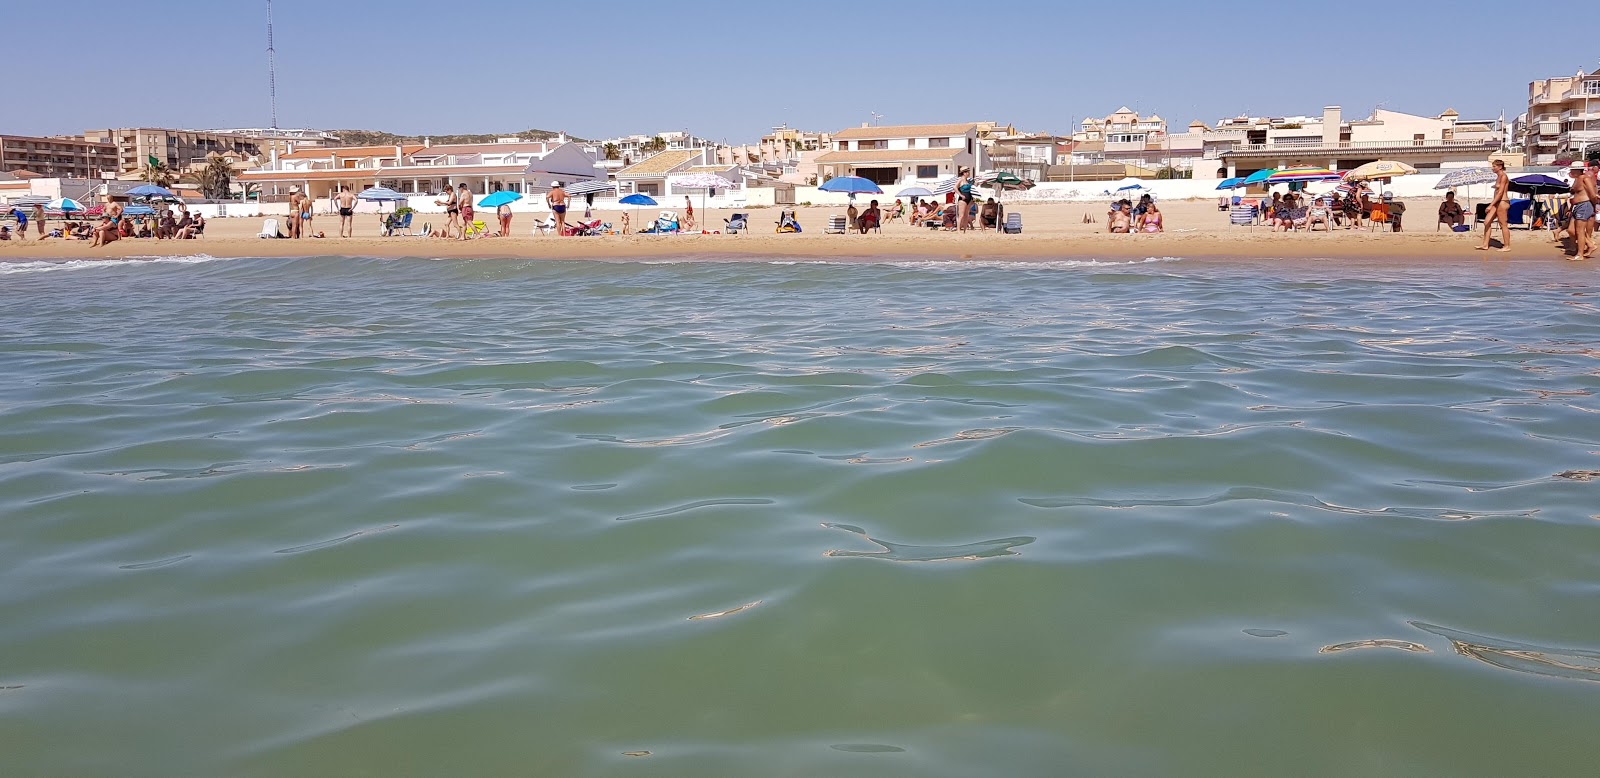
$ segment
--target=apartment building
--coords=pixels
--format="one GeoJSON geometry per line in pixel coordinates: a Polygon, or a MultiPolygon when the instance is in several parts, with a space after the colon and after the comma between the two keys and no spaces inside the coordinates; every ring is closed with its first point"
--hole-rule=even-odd
{"type": "Polygon", "coordinates": [[[1529,85],[1528,112],[1521,124],[1520,140],[1531,165],[1550,165],[1562,160],[1583,159],[1594,147],[1600,147],[1600,71],[1587,74],[1580,70],[1575,76],[1532,81],[1529,85]]]}
{"type": "Polygon", "coordinates": [[[117,150],[115,146],[76,138],[0,135],[0,172],[26,171],[50,178],[62,177],[99,179],[102,173],[117,170],[117,150]]]}
{"type": "Polygon", "coordinates": [[[156,128],[124,128],[114,129],[86,130],[83,136],[86,141],[113,145],[116,149],[117,164],[115,168],[119,173],[134,173],[145,168],[152,157],[176,172],[204,165],[209,155],[230,152],[249,158],[260,156],[263,148],[259,139],[227,133],[156,128]]]}
{"type": "Polygon", "coordinates": [[[239,174],[238,181],[261,186],[267,199],[286,196],[292,186],[317,198],[332,196],[342,187],[358,190],[381,185],[405,194],[428,194],[465,183],[474,194],[485,194],[497,188],[523,193],[547,189],[556,180],[568,184],[605,178],[592,157],[575,143],[510,142],[477,144],[414,144],[350,147],[312,147],[281,155],[272,163],[239,174]]]}

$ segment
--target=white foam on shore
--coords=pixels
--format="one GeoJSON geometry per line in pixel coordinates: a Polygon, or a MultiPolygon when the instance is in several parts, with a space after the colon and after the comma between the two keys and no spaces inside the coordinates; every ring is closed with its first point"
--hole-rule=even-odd
{"type": "Polygon", "coordinates": [[[996,260],[931,259],[923,260],[853,261],[821,260],[772,260],[763,264],[786,266],[801,265],[855,266],[872,265],[884,265],[900,268],[945,270],[984,269],[997,269],[1018,270],[1117,267],[1183,261],[1181,257],[1164,256],[1129,260],[1104,260],[1088,259],[1054,260],[1018,259],[996,260]]]}
{"type": "Polygon", "coordinates": [[[185,256],[143,256],[113,259],[93,259],[43,260],[11,262],[0,262],[0,275],[123,267],[133,265],[162,264],[177,264],[181,265],[196,264],[227,259],[201,254],[185,256]]]}

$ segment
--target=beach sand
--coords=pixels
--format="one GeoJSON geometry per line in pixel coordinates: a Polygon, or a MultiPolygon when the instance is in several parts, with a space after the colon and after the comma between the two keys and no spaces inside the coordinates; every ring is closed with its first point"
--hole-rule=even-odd
{"type": "MultiPolygon", "coordinates": [[[[1562,249],[1543,231],[1512,230],[1512,252],[1475,252],[1479,235],[1434,230],[1438,199],[1408,199],[1406,230],[1399,234],[1365,229],[1288,233],[1230,225],[1213,200],[1162,203],[1168,233],[1153,235],[1110,235],[1103,226],[1106,203],[1019,203],[1009,210],[1023,215],[1024,233],[1009,236],[988,231],[959,234],[890,223],[881,233],[830,235],[821,232],[828,215],[844,213],[837,207],[798,208],[803,234],[774,234],[778,208],[747,209],[754,231],[741,235],[641,235],[568,238],[529,235],[537,217],[518,213],[511,237],[453,241],[407,237],[383,238],[377,217],[365,213],[356,218],[356,238],[269,240],[257,238],[263,218],[212,219],[205,237],[191,241],[122,240],[103,248],[91,248],[87,241],[39,240],[0,242],[0,261],[206,255],[215,257],[300,256],[607,258],[678,256],[735,260],[751,256],[868,258],[909,256],[989,259],[1063,257],[1208,257],[1429,259],[1440,258],[1563,260],[1562,249]],[[1094,224],[1081,223],[1086,214],[1094,224]]],[[[314,228],[330,235],[338,234],[337,217],[318,216],[314,228]]],[[[702,224],[721,226],[729,210],[701,214],[702,224]]],[[[416,214],[415,225],[443,223],[442,214],[416,214]]],[[[596,211],[597,217],[620,225],[621,211],[596,211]]]]}

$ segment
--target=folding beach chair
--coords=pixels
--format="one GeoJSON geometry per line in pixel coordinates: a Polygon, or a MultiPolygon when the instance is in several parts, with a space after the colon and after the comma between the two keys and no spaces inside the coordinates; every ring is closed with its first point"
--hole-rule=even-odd
{"type": "Polygon", "coordinates": [[[1020,213],[1014,212],[1010,212],[1007,216],[1005,221],[1001,229],[1004,234],[1020,234],[1022,231],[1022,219],[1020,213]]]}
{"type": "Polygon", "coordinates": [[[841,215],[833,215],[828,218],[826,225],[823,230],[824,234],[846,234],[847,230],[847,220],[845,216],[841,215]]]}
{"type": "Polygon", "coordinates": [[[258,235],[259,238],[267,239],[268,238],[279,238],[284,237],[279,230],[279,223],[277,219],[265,219],[261,231],[258,235]]]}
{"type": "Polygon", "coordinates": [[[726,232],[730,234],[736,234],[748,231],[748,214],[733,213],[730,218],[724,219],[726,232]]]}

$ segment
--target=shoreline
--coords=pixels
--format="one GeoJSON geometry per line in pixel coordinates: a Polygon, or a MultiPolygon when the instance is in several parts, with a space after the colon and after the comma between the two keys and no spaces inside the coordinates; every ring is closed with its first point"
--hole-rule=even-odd
{"type": "MultiPolygon", "coordinates": [[[[992,231],[956,234],[892,223],[876,234],[822,234],[824,219],[839,209],[815,207],[798,209],[807,232],[786,235],[768,231],[769,211],[751,214],[757,231],[738,235],[712,234],[563,237],[529,235],[531,225],[514,222],[511,238],[488,237],[465,241],[411,237],[382,237],[376,219],[357,218],[355,238],[262,239],[258,237],[260,219],[212,219],[204,237],[192,241],[120,240],[107,247],[91,248],[88,242],[54,239],[0,242],[0,262],[118,259],[145,257],[402,257],[560,260],[673,258],[718,261],[764,258],[870,261],[874,258],[1039,261],[1070,259],[1135,259],[1159,257],[1301,260],[1468,261],[1508,260],[1554,262],[1576,267],[1600,265],[1600,261],[1569,262],[1545,232],[1512,231],[1512,252],[1474,251],[1481,234],[1434,231],[1429,202],[1416,200],[1409,230],[1399,233],[1363,229],[1288,233],[1230,225],[1211,201],[1184,201],[1161,204],[1173,231],[1160,234],[1112,235],[1094,220],[1100,208],[1091,204],[1031,204],[1015,208],[1024,215],[1024,233],[1006,236],[992,231]]],[[[338,233],[338,220],[318,219],[316,229],[338,233]]],[[[619,220],[621,213],[595,212],[598,219],[619,220]]],[[[707,224],[721,224],[719,212],[704,215],[707,224]]]]}

